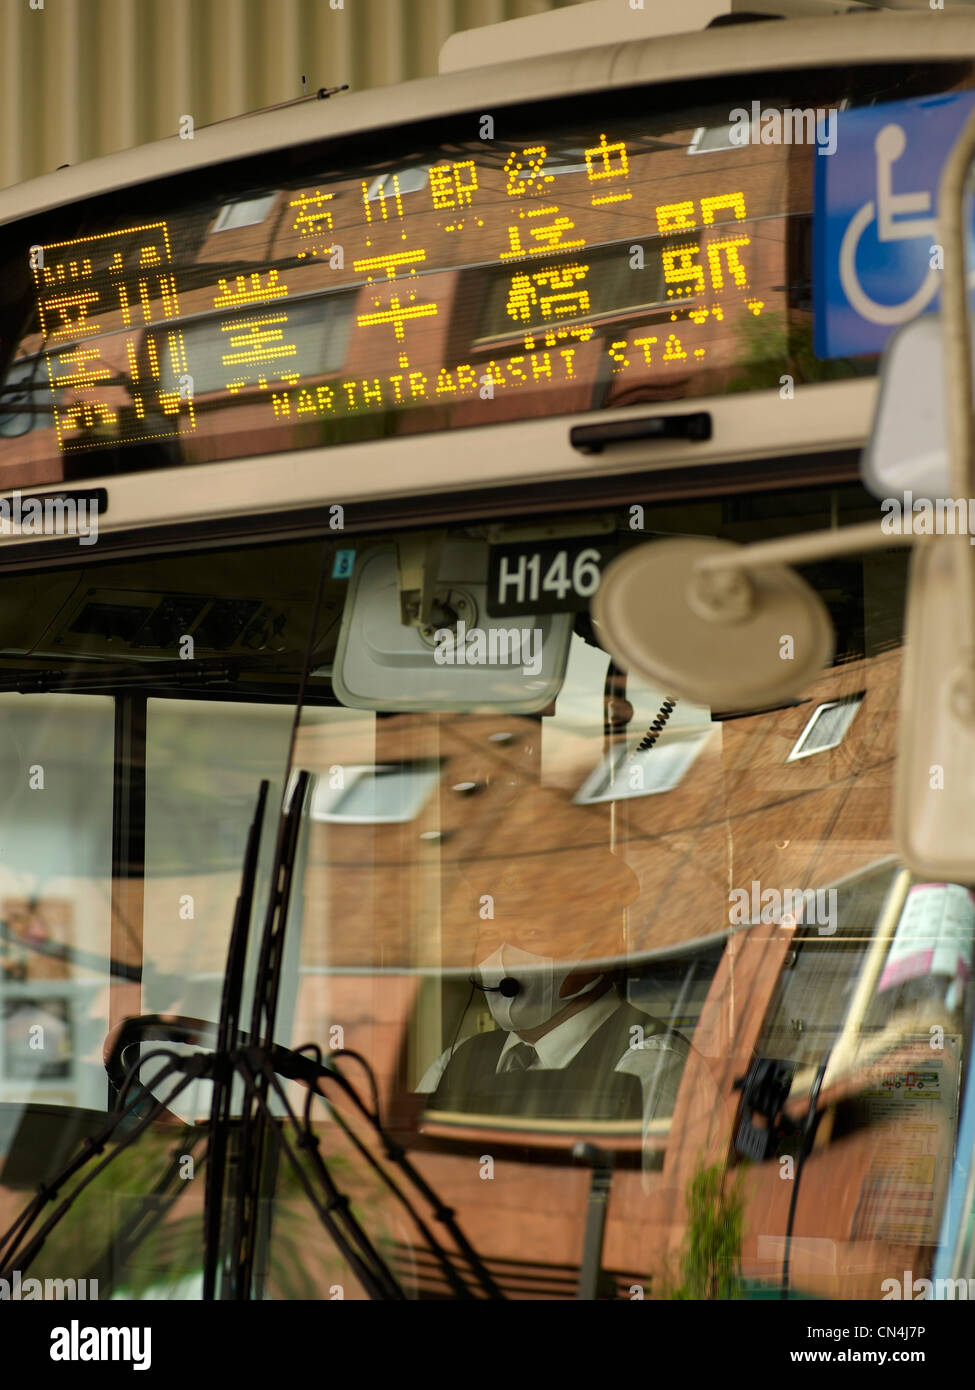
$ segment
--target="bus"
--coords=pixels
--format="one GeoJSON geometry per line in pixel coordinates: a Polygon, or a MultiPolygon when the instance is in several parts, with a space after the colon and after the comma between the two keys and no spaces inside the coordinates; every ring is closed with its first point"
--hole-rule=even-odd
{"type": "Polygon", "coordinates": [[[968,882],[932,882],[901,854],[892,816],[908,567],[904,544],[814,555],[813,534],[878,523],[881,509],[861,477],[887,337],[932,303],[936,284],[886,296],[875,253],[885,229],[929,255],[934,164],[874,143],[849,175],[847,140],[922,112],[953,121],[975,87],[975,38],[965,14],[813,3],[685,9],[680,32],[659,32],[641,6],[596,3],[451,38],[440,76],[364,93],[329,92],[33,179],[0,197],[0,738],[0,1278],[95,1280],[98,1298],[655,1300],[760,1297],[883,1300],[900,1278],[971,1277],[972,971],[975,902],[968,882]],[[774,627],[779,683],[763,697],[750,627],[723,622],[703,649],[681,595],[680,555],[788,543],[816,620],[774,627]],[[875,316],[844,327],[827,302],[842,258],[875,316]],[[828,212],[841,173],[864,211],[834,257],[828,212]],[[670,653],[658,666],[638,659],[642,639],[670,653]]]}

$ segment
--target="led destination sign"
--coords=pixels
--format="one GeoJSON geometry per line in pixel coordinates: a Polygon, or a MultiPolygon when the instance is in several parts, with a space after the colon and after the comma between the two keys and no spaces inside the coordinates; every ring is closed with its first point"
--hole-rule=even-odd
{"type": "Polygon", "coordinates": [[[521,140],[459,142],[330,178],[291,172],[278,186],[220,187],[211,199],[161,208],[159,191],[130,190],[127,216],[116,215],[111,226],[74,222],[79,233],[23,245],[33,284],[33,308],[6,375],[0,412],[0,461],[36,481],[59,458],[66,476],[99,472],[98,452],[140,446],[141,467],[163,466],[686,397],[746,386],[789,310],[790,220],[808,208],[811,150],[730,143],[722,125],[702,126],[698,112],[654,122],[609,122],[582,130],[559,126],[521,140]]]}

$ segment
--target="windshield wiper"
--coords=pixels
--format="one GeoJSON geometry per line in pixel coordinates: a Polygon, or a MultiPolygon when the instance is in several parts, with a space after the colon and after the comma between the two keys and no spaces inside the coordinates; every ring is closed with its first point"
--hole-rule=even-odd
{"type": "MultiPolygon", "coordinates": [[[[267,779],[261,782],[257,806],[246,844],[241,890],[236,903],[218,1024],[217,1053],[224,1057],[238,1037],[245,963],[263,823],[269,787],[267,779]]],[[[224,1183],[228,1146],[233,1073],[223,1064],[215,1074],[210,1117],[210,1133],[204,1205],[204,1266],[203,1299],[215,1300],[220,1249],[224,1183]]]]}
{"type": "Polygon", "coordinates": [[[338,1190],[316,1145],[303,1144],[328,1201],[322,1205],[270,1109],[267,1092],[272,1088],[285,1106],[289,1118],[298,1126],[268,1057],[273,1045],[284,941],[300,827],[301,812],[310,779],[309,772],[300,771],[289,804],[280,821],[254,992],[250,1036],[257,1046],[237,1051],[235,1061],[245,1077],[246,1089],[240,1132],[239,1181],[229,1261],[231,1297],[241,1301],[252,1297],[255,1262],[259,1240],[269,1241],[269,1229],[261,1230],[262,1217],[268,1221],[277,1174],[277,1143],[283,1148],[294,1171],[323,1222],[372,1298],[404,1300],[404,1291],[350,1209],[348,1199],[338,1190]]]}

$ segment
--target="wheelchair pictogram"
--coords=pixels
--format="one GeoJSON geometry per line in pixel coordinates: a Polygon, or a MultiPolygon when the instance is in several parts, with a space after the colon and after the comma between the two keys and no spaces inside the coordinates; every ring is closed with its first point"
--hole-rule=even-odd
{"type": "Polygon", "coordinates": [[[926,192],[894,193],[892,167],[905,151],[906,137],[903,127],[891,122],[880,130],[874,141],[876,161],[876,200],[865,203],[856,212],[846,229],[840,246],[839,263],[840,282],[849,303],[863,319],[875,324],[889,326],[906,322],[924,310],[937,293],[940,280],[940,270],[932,266],[919,288],[908,299],[896,304],[883,304],[872,299],[863,289],[857,274],[856,259],[858,245],[865,230],[877,219],[877,241],[883,244],[926,237],[933,243],[936,231],[936,220],[933,215],[919,216],[915,214],[931,213],[931,195],[926,192]]]}

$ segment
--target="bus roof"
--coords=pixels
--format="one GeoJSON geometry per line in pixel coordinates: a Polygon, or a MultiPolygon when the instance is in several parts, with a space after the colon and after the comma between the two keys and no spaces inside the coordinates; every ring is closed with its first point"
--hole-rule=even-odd
{"type": "MultiPolygon", "coordinates": [[[[892,10],[932,11],[931,0],[684,0],[677,6],[658,0],[578,0],[558,9],[457,32],[449,37],[441,48],[439,70],[442,74],[581,49],[699,31],[714,23],[760,18],[819,18],[861,11],[892,10]]],[[[975,0],[956,0],[959,6],[975,7],[975,0]]]]}
{"type": "MultiPolygon", "coordinates": [[[[567,94],[740,72],[755,73],[779,68],[830,67],[837,63],[834,19],[822,16],[781,23],[749,24],[665,36],[656,41],[646,36],[625,46],[608,40],[573,53],[554,44],[541,56],[526,53],[499,63],[482,50],[478,68],[404,83],[250,113],[195,131],[193,140],[174,135],[147,145],[103,156],[3,189],[0,198],[0,225],[100,193],[244,157],[311,142],[416,123],[462,111],[493,111],[500,107],[567,94]]],[[[970,14],[933,14],[924,3],[924,13],[856,13],[843,17],[849,28],[848,61],[888,62],[945,60],[975,51],[970,14]]],[[[558,18],[559,12],[534,18],[558,18]]]]}

